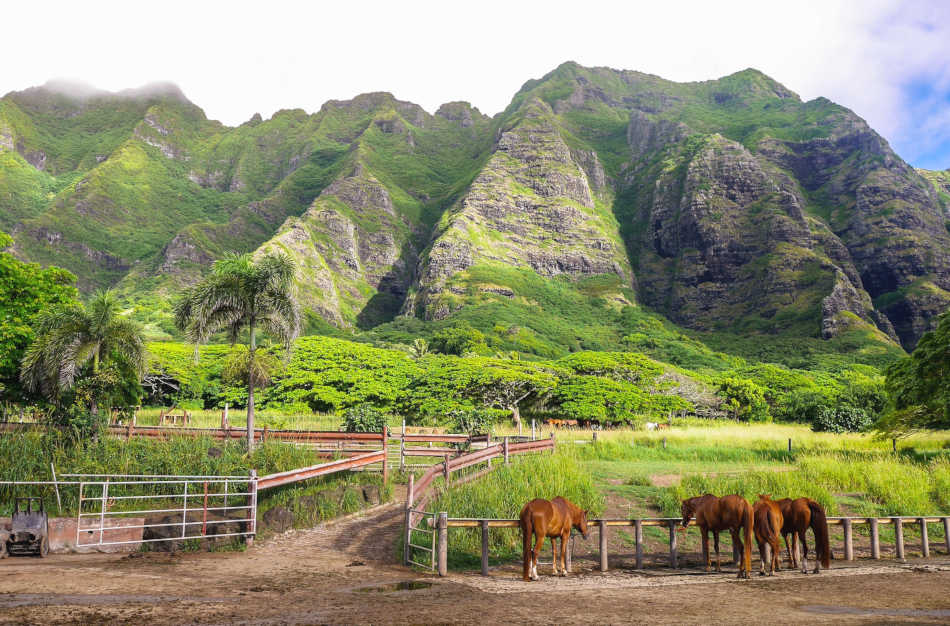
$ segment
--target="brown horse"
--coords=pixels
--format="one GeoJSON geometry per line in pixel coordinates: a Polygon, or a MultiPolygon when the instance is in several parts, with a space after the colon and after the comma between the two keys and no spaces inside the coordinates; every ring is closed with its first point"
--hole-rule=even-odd
{"type": "Polygon", "coordinates": [[[520,526],[523,538],[523,577],[525,581],[538,580],[537,563],[545,538],[550,536],[554,557],[554,575],[565,575],[569,573],[566,564],[566,544],[572,528],[577,528],[586,540],[588,536],[587,511],[582,510],[566,499],[559,496],[550,501],[541,499],[534,499],[526,504],[520,514],[520,526]],[[532,550],[532,534],[536,535],[536,544],[532,550]],[[560,552],[555,543],[560,538],[560,552]]]}
{"type": "Polygon", "coordinates": [[[738,578],[749,578],[751,569],[751,545],[753,529],[753,513],[751,505],[739,495],[729,495],[719,498],[711,494],[705,495],[683,500],[681,509],[683,530],[687,527],[691,518],[695,516],[696,524],[702,530],[702,549],[706,572],[710,570],[709,544],[708,532],[713,531],[716,555],[716,571],[721,571],[718,534],[721,530],[729,530],[733,543],[742,554],[742,562],[737,564],[739,568],[738,578]],[[744,543],[739,531],[743,531],[744,543]]]}
{"type": "Polygon", "coordinates": [[[781,509],[783,517],[783,523],[782,532],[787,550],[790,566],[794,568],[798,565],[798,540],[802,544],[801,565],[801,573],[807,573],[807,558],[808,550],[806,538],[806,531],[810,527],[815,534],[816,550],[816,561],[814,571],[817,575],[820,571],[820,566],[828,570],[830,566],[831,552],[827,520],[825,512],[820,504],[808,498],[803,497],[794,500],[787,498],[775,502],[781,509]],[[789,534],[792,538],[791,548],[789,544],[789,534]]]}
{"type": "Polygon", "coordinates": [[[780,569],[780,538],[783,525],[783,517],[779,506],[767,495],[759,494],[759,500],[753,505],[754,533],[759,548],[761,565],[760,570],[760,575],[766,575],[766,563],[768,560],[768,576],[773,575],[775,571],[780,569]]]}

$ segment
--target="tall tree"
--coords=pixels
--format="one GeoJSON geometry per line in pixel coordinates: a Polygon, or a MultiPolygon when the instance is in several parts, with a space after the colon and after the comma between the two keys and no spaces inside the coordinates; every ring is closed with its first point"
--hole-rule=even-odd
{"type": "Polygon", "coordinates": [[[920,429],[950,429],[950,311],[942,316],[936,329],[923,335],[912,354],[894,364],[887,370],[886,387],[891,403],[890,409],[876,425],[879,430],[893,434],[900,434],[920,429]]]}
{"type": "Polygon", "coordinates": [[[232,344],[237,342],[243,331],[248,332],[247,377],[248,392],[247,421],[248,452],[253,449],[255,388],[262,382],[255,373],[263,370],[255,365],[259,358],[257,346],[257,330],[263,331],[289,349],[300,330],[300,314],[294,287],[295,264],[287,255],[277,252],[265,254],[255,260],[250,254],[229,254],[214,263],[210,275],[187,291],[175,305],[175,323],[195,345],[208,342],[213,334],[222,330],[226,331],[232,344]]]}
{"type": "MultiPolygon", "coordinates": [[[[22,262],[6,252],[0,252],[0,397],[4,402],[23,400],[23,389],[19,382],[20,365],[26,349],[35,337],[33,325],[39,312],[59,305],[76,302],[78,294],[74,286],[76,278],[71,273],[56,267],[42,268],[36,264],[22,262]]],[[[12,239],[0,231],[0,250],[12,245],[12,239]]]]}
{"type": "MultiPolygon", "coordinates": [[[[146,351],[141,329],[134,321],[122,316],[120,304],[111,291],[96,293],[87,307],[78,302],[56,306],[39,314],[35,325],[36,339],[27,349],[22,360],[20,375],[21,382],[28,391],[41,394],[54,403],[63,391],[70,389],[86,372],[93,377],[98,375],[103,364],[126,366],[140,376],[145,367],[146,351]]],[[[98,413],[98,407],[104,396],[94,392],[89,398],[89,410],[94,415],[98,413]]]]}

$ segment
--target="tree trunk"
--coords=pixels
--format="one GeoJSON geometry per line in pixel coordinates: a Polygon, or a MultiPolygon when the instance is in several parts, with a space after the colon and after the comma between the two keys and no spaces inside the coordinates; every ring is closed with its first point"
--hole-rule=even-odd
{"type": "Polygon", "coordinates": [[[519,427],[519,433],[520,435],[522,422],[521,420],[520,411],[518,405],[514,404],[511,408],[512,414],[512,418],[515,426],[519,427]]]}
{"type": "Polygon", "coordinates": [[[250,343],[249,347],[250,353],[248,383],[247,425],[247,447],[249,455],[253,451],[254,443],[254,390],[255,382],[253,379],[254,364],[256,357],[256,351],[255,330],[253,322],[249,326],[250,343]]]}

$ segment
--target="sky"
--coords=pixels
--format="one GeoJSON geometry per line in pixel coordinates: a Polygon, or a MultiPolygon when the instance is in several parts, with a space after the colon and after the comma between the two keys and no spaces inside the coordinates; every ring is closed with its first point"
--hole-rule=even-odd
{"type": "Polygon", "coordinates": [[[366,91],[388,91],[434,112],[442,102],[465,99],[490,115],[502,110],[525,81],[542,76],[564,61],[642,71],[678,81],[708,80],[754,66],[808,100],[823,95],[863,116],[912,165],[933,169],[950,168],[950,2],[881,0],[768,2],[720,1],[604,2],[599,0],[530,2],[362,1],[325,2],[170,0],[161,3],[53,1],[38,3],[18,2],[4,8],[5,63],[0,72],[0,94],[41,84],[50,79],[71,79],[115,91],[155,81],[173,81],[212,118],[234,126],[260,112],[265,118],[285,107],[316,111],[328,99],[346,99],[366,91]]]}

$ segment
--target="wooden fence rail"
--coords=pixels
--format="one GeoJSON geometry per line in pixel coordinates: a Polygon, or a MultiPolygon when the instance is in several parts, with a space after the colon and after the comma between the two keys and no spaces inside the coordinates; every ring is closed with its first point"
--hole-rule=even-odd
{"type": "MultiPolygon", "coordinates": [[[[828,526],[841,526],[843,530],[843,549],[845,561],[854,561],[853,530],[855,526],[865,524],[870,527],[871,553],[873,559],[881,559],[879,526],[892,524],[895,528],[895,552],[897,558],[903,560],[905,556],[903,529],[908,524],[914,524],[919,528],[921,536],[921,554],[925,557],[931,555],[927,524],[943,523],[945,549],[950,555],[950,516],[894,516],[873,518],[857,517],[828,517],[828,526]]],[[[656,518],[626,519],[607,518],[588,521],[590,526],[599,530],[599,569],[603,572],[608,571],[608,554],[607,547],[608,527],[635,527],[635,569],[643,569],[643,527],[667,527],[669,531],[669,565],[675,569],[679,564],[679,552],[676,526],[682,522],[682,518],[656,518]]],[[[515,519],[447,518],[447,513],[441,512],[432,515],[427,522],[435,528],[438,550],[435,556],[438,573],[443,576],[447,574],[447,536],[449,528],[481,528],[481,569],[483,575],[488,575],[489,551],[488,533],[490,528],[520,528],[520,521],[515,519]]],[[[566,556],[570,565],[571,549],[566,556]]]]}

